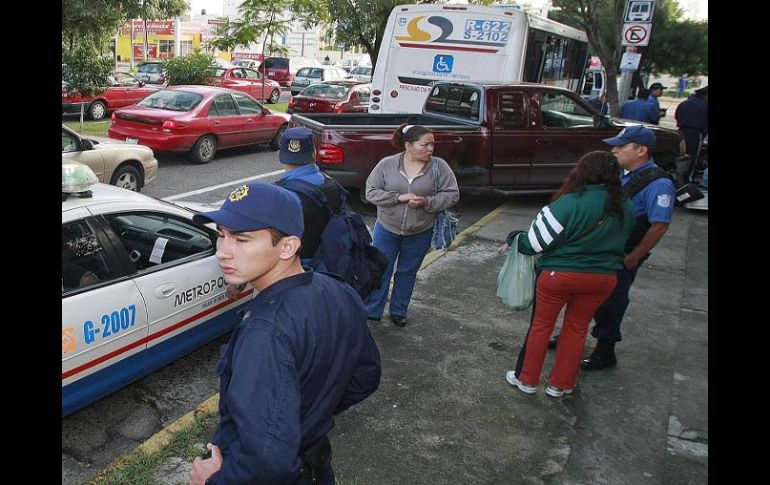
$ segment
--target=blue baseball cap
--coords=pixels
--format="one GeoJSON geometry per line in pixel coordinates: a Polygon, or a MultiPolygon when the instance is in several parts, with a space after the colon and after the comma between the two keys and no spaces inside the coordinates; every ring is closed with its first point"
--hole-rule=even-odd
{"type": "Polygon", "coordinates": [[[304,229],[302,208],[298,199],[286,189],[272,184],[258,183],[253,183],[239,187],[232,191],[219,210],[193,215],[193,221],[201,224],[212,222],[225,227],[234,232],[247,232],[273,228],[287,235],[301,237],[304,229]]]}
{"type": "Polygon", "coordinates": [[[314,145],[312,132],[308,129],[303,127],[294,127],[286,130],[281,137],[279,141],[279,161],[283,164],[304,165],[314,163],[312,157],[314,150],[314,145]]]}
{"type": "Polygon", "coordinates": [[[619,146],[631,143],[635,143],[651,147],[656,144],[656,138],[654,132],[642,125],[632,125],[625,128],[614,137],[605,139],[603,141],[608,144],[614,146],[619,146]]]}

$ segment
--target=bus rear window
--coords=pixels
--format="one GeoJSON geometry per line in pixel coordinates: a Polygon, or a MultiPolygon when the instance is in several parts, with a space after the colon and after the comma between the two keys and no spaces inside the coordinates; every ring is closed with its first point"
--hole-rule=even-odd
{"type": "Polygon", "coordinates": [[[458,86],[438,85],[433,88],[426,101],[425,111],[450,115],[465,119],[479,120],[480,101],[481,97],[479,89],[471,86],[458,86]]]}

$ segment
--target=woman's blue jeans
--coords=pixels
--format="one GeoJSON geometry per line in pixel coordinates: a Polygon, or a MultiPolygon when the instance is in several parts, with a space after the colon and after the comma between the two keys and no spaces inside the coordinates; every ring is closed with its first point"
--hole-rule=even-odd
{"type": "Polygon", "coordinates": [[[393,289],[390,300],[389,311],[391,315],[406,317],[409,304],[416,280],[416,275],[426,254],[430,250],[433,228],[414,235],[401,236],[388,231],[376,221],[373,233],[373,245],[385,254],[388,259],[388,265],[382,277],[382,283],[380,288],[371,293],[365,302],[368,317],[378,319],[382,318],[391,278],[395,265],[395,275],[393,289]]]}

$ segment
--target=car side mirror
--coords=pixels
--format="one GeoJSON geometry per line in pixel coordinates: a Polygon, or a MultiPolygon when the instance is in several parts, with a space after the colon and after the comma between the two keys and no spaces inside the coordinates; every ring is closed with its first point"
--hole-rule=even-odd
{"type": "Polygon", "coordinates": [[[267,115],[271,114],[271,112],[268,108],[264,108],[263,106],[262,111],[262,115],[267,115]]]}
{"type": "Polygon", "coordinates": [[[145,86],[146,82],[144,81],[139,81],[138,83],[138,87],[142,87],[145,86]]]}
{"type": "Polygon", "coordinates": [[[81,138],[81,145],[83,150],[91,150],[95,147],[94,146],[93,142],[89,139],[85,138],[81,138]]]}

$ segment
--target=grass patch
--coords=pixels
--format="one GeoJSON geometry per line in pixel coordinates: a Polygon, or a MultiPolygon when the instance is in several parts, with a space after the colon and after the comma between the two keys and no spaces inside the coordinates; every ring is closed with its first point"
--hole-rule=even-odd
{"type": "Polygon", "coordinates": [[[287,106],[288,106],[288,102],[282,102],[284,103],[269,104],[265,104],[265,108],[266,107],[270,110],[276,112],[286,112],[287,106]]]}
{"type": "Polygon", "coordinates": [[[177,457],[190,462],[202,452],[199,443],[201,434],[215,423],[218,418],[217,412],[208,412],[195,417],[193,423],[175,434],[169,443],[162,446],[155,452],[150,454],[140,451],[129,455],[125,462],[94,478],[88,485],[154,485],[153,475],[162,464],[170,457],[177,457]]]}
{"type": "Polygon", "coordinates": [[[96,121],[84,121],[82,131],[81,129],[79,120],[75,121],[63,121],[63,124],[73,130],[83,135],[90,135],[95,136],[108,137],[107,132],[111,122],[111,120],[96,121]]]}

